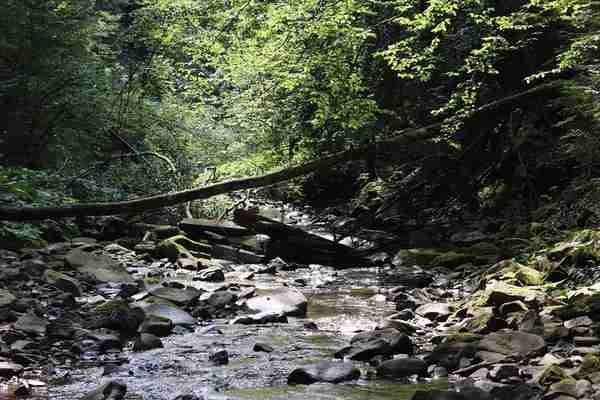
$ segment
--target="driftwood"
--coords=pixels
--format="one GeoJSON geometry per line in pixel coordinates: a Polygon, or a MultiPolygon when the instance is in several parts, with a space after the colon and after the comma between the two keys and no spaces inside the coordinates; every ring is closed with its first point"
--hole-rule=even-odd
{"type": "Polygon", "coordinates": [[[234,220],[236,224],[249,228],[258,233],[268,235],[271,240],[267,247],[266,258],[280,257],[287,261],[308,264],[312,263],[329,265],[335,267],[356,267],[372,265],[370,260],[366,259],[361,252],[333,241],[307,232],[297,227],[287,225],[246,210],[239,209],[234,212],[234,220]]]}
{"type": "MultiPolygon", "coordinates": [[[[217,195],[239,190],[262,187],[288,180],[317,171],[327,169],[344,162],[362,158],[375,146],[395,145],[430,139],[436,136],[443,123],[436,123],[424,127],[407,130],[392,138],[361,147],[337,153],[302,165],[296,166],[259,176],[222,182],[203,187],[120,202],[102,203],[86,203],[60,207],[21,207],[0,207],[0,220],[19,221],[80,216],[86,216],[111,215],[129,213],[137,214],[146,211],[200,199],[204,199],[217,195]]],[[[494,110],[501,106],[512,103],[525,97],[556,87],[556,82],[551,82],[487,104],[473,111],[479,113],[494,110]]]]}

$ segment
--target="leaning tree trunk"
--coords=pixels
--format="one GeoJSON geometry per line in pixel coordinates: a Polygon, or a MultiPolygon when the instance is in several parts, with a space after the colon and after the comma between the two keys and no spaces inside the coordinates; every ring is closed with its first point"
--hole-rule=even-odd
{"type": "MultiPolygon", "coordinates": [[[[436,123],[424,127],[403,131],[393,138],[331,155],[302,165],[296,166],[259,176],[222,182],[203,187],[120,202],[100,203],[88,203],[59,207],[25,207],[21,208],[11,207],[0,207],[0,220],[18,221],[81,216],[92,216],[137,213],[200,199],[204,199],[217,195],[239,190],[262,187],[285,181],[317,171],[329,168],[338,164],[362,158],[375,146],[382,147],[429,139],[437,135],[439,130],[443,123],[436,123]]],[[[551,82],[487,104],[474,111],[478,113],[494,110],[533,94],[539,94],[541,91],[556,88],[556,82],[551,82]]]]}

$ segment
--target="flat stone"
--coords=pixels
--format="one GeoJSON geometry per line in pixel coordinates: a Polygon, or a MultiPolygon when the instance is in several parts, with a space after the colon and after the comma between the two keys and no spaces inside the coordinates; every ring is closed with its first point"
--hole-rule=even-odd
{"type": "Polygon", "coordinates": [[[186,305],[200,297],[201,293],[199,290],[193,288],[181,289],[169,287],[161,287],[151,291],[150,294],[156,297],[162,298],[172,302],[178,305],[186,305]]]}
{"type": "Polygon", "coordinates": [[[40,318],[33,314],[28,313],[22,316],[15,322],[14,327],[15,329],[32,334],[43,335],[45,334],[48,323],[45,319],[40,318]]]}
{"type": "Polygon", "coordinates": [[[145,314],[161,318],[167,319],[171,321],[173,325],[195,325],[197,321],[188,313],[178,308],[163,304],[151,304],[143,307],[145,314]]]}
{"type": "Polygon", "coordinates": [[[103,254],[90,251],[86,251],[86,247],[82,248],[78,248],[73,250],[67,254],[66,259],[68,264],[82,273],[87,273],[95,277],[96,280],[107,283],[112,282],[122,283],[126,282],[131,283],[134,281],[124,266],[120,265],[108,256],[103,254]]]}
{"type": "Polygon", "coordinates": [[[541,352],[546,346],[545,340],[540,336],[528,333],[516,331],[510,331],[506,332],[496,332],[488,334],[479,342],[479,349],[507,355],[517,353],[523,355],[541,352]]]}
{"type": "Polygon", "coordinates": [[[263,290],[259,292],[260,296],[252,297],[246,301],[246,306],[251,310],[260,313],[265,313],[278,314],[288,316],[304,317],[306,314],[308,301],[302,293],[296,289],[285,287],[263,290]]]}
{"type": "Polygon", "coordinates": [[[324,361],[317,364],[309,365],[298,368],[292,371],[288,377],[287,383],[290,385],[301,384],[310,384],[318,382],[337,383],[353,380],[360,378],[360,370],[351,363],[345,362],[334,362],[324,361]]]}

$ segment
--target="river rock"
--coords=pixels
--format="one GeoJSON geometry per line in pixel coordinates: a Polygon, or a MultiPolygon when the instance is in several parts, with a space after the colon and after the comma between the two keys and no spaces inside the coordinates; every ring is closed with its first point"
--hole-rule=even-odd
{"type": "Polygon", "coordinates": [[[324,361],[317,364],[309,365],[298,368],[292,371],[288,377],[287,383],[290,385],[301,384],[310,384],[318,382],[337,383],[358,379],[360,376],[360,370],[355,367],[352,363],[346,362],[334,362],[324,361]]]}
{"type": "Polygon", "coordinates": [[[23,261],[20,267],[21,272],[22,272],[28,276],[38,277],[42,275],[48,266],[43,260],[35,258],[37,259],[30,259],[23,261]]]}
{"type": "Polygon", "coordinates": [[[122,299],[113,299],[97,306],[93,309],[90,323],[90,327],[95,328],[103,328],[112,329],[127,334],[134,334],[137,330],[139,326],[144,319],[144,312],[139,308],[130,308],[128,302],[122,299]]]}
{"type": "Polygon", "coordinates": [[[0,307],[3,307],[10,306],[16,301],[16,297],[9,291],[4,289],[0,289],[0,307]]]}
{"type": "Polygon", "coordinates": [[[150,304],[143,307],[144,312],[148,315],[170,320],[173,325],[177,325],[190,326],[195,325],[197,321],[188,313],[178,308],[163,304],[150,304]]]}
{"type": "Polygon", "coordinates": [[[538,385],[526,383],[521,383],[521,384],[501,386],[494,387],[490,392],[494,400],[537,400],[541,399],[544,389],[538,385]]]}
{"type": "Polygon", "coordinates": [[[123,400],[127,391],[127,386],[123,383],[116,381],[109,381],[91,392],[85,395],[81,400],[123,400]]]}
{"type": "Polygon", "coordinates": [[[96,341],[95,349],[102,354],[112,351],[121,351],[123,347],[123,343],[122,343],[117,335],[109,334],[104,334],[100,333],[98,334],[94,334],[87,336],[91,339],[96,341]]]}
{"type": "Polygon", "coordinates": [[[50,284],[65,292],[71,293],[76,297],[81,297],[83,292],[82,291],[81,286],[78,280],[53,270],[47,270],[44,274],[45,281],[50,284]]]}
{"type": "Polygon", "coordinates": [[[15,329],[28,333],[40,335],[44,335],[45,334],[48,323],[45,319],[40,318],[33,314],[29,313],[25,314],[18,319],[14,325],[15,329]]]}
{"type": "Polygon", "coordinates": [[[509,331],[505,332],[496,332],[488,334],[479,342],[479,348],[486,351],[508,355],[516,353],[522,355],[526,355],[532,353],[538,353],[545,349],[546,345],[545,340],[540,336],[524,332],[516,331],[509,331]]]}
{"type": "Polygon", "coordinates": [[[220,268],[211,268],[201,271],[196,277],[195,275],[194,280],[204,281],[211,282],[221,282],[225,281],[225,276],[223,270],[220,268]]]}
{"type": "Polygon", "coordinates": [[[287,323],[288,321],[287,316],[278,313],[262,312],[264,313],[253,314],[240,316],[230,321],[230,324],[235,324],[252,325],[257,324],[280,323],[287,323]]]}
{"type": "Polygon", "coordinates": [[[263,352],[270,353],[274,351],[274,348],[271,346],[265,343],[256,343],[253,348],[253,351],[258,352],[263,352]]]}
{"type": "Polygon", "coordinates": [[[449,371],[453,371],[460,367],[460,360],[464,358],[472,358],[475,354],[477,350],[477,342],[444,342],[435,347],[433,351],[426,357],[428,363],[442,366],[449,371]]]}
{"type": "Polygon", "coordinates": [[[139,328],[139,333],[147,333],[155,335],[159,337],[163,337],[167,336],[171,334],[173,329],[173,324],[170,319],[162,318],[152,315],[147,315],[142,323],[139,328]]]}
{"type": "Polygon", "coordinates": [[[286,316],[305,317],[308,303],[306,298],[301,292],[296,289],[285,287],[281,287],[275,289],[261,290],[260,295],[246,300],[246,307],[251,310],[260,313],[280,314],[286,316]]]}
{"type": "Polygon", "coordinates": [[[227,365],[229,362],[229,355],[227,351],[223,349],[212,352],[209,356],[209,360],[215,364],[216,365],[227,365]]]}
{"type": "Polygon", "coordinates": [[[568,320],[564,322],[564,326],[568,329],[571,329],[579,327],[587,327],[592,325],[593,321],[587,316],[582,316],[572,319],[568,320]]]}
{"type": "Polygon", "coordinates": [[[414,348],[412,341],[408,336],[393,328],[383,329],[360,333],[354,336],[351,340],[351,346],[345,348],[336,353],[336,358],[347,358],[359,361],[367,361],[378,355],[389,356],[397,354],[413,354],[414,348]]]}
{"type": "Polygon", "coordinates": [[[0,377],[9,378],[19,375],[23,370],[24,369],[21,365],[8,361],[0,361],[0,377]]]}
{"type": "Polygon", "coordinates": [[[133,351],[144,351],[163,347],[163,344],[160,338],[152,334],[146,333],[141,333],[136,339],[133,346],[133,351]]]}
{"type": "Polygon", "coordinates": [[[420,315],[424,317],[433,321],[445,321],[452,312],[454,312],[454,307],[446,303],[430,303],[422,305],[415,310],[416,314],[420,315]]]}
{"type": "Polygon", "coordinates": [[[408,377],[412,375],[417,375],[422,376],[426,374],[427,370],[427,363],[421,359],[413,358],[398,358],[391,360],[385,361],[380,364],[377,369],[377,374],[380,376],[390,378],[401,378],[408,377]]]}
{"type": "Polygon", "coordinates": [[[202,294],[198,289],[192,288],[181,289],[170,287],[161,287],[151,291],[150,294],[157,297],[170,301],[178,305],[186,305],[197,299],[202,294]]]}
{"type": "Polygon", "coordinates": [[[128,282],[133,282],[133,278],[129,274],[125,268],[114,261],[108,256],[104,254],[92,251],[95,247],[84,246],[73,250],[66,255],[66,260],[69,265],[82,273],[87,273],[93,276],[98,282],[115,282],[119,283],[128,282]]]}

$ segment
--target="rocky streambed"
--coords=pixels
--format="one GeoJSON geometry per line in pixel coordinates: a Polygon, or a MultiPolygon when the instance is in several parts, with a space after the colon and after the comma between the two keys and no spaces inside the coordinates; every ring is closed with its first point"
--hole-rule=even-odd
{"type": "MultiPolygon", "coordinates": [[[[572,274],[594,259],[600,236],[592,230],[526,257],[506,258],[496,243],[478,241],[453,250],[407,249],[373,255],[378,266],[337,269],[317,264],[306,265],[266,258],[261,253],[264,237],[238,237],[236,246],[224,241],[230,232],[205,232],[202,240],[174,227],[147,227],[143,237],[104,241],[86,237],[59,242],[42,249],[0,252],[0,281],[0,394],[7,398],[92,399],[375,399],[561,399],[600,399],[600,343],[598,325],[600,310],[600,287],[592,281],[573,285],[572,274]]],[[[300,214],[297,219],[300,225],[308,218],[300,214]]]]}

